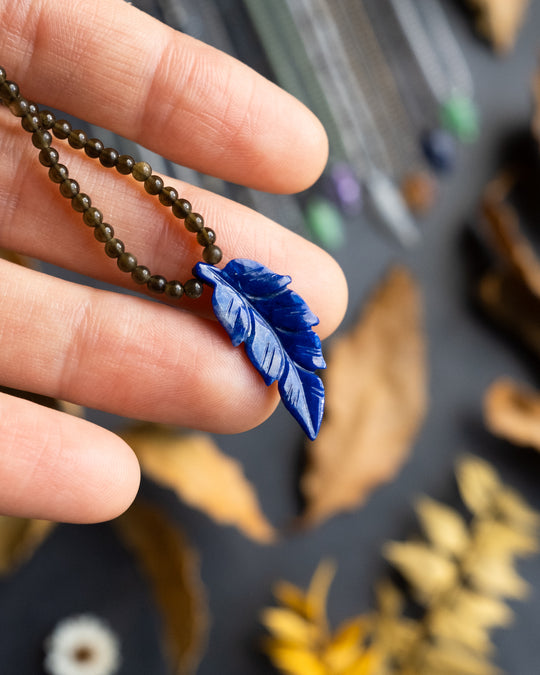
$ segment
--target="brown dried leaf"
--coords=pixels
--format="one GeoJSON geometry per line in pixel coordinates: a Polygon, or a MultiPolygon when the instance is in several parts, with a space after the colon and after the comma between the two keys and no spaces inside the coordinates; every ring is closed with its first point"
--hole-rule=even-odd
{"type": "Polygon", "coordinates": [[[308,446],[308,466],[300,484],[307,503],[303,521],[310,526],[319,523],[339,512],[357,508],[377,485],[394,477],[407,455],[426,412],[427,400],[426,348],[422,327],[420,295],[416,284],[407,270],[401,267],[393,269],[371,298],[360,322],[351,331],[334,340],[325,377],[327,410],[318,438],[308,446]]]}
{"type": "Polygon", "coordinates": [[[456,615],[467,625],[479,626],[488,628],[508,625],[512,622],[514,614],[507,604],[495,598],[488,596],[479,594],[465,588],[461,588],[454,599],[453,608],[456,615]]]}
{"type": "Polygon", "coordinates": [[[502,487],[499,477],[492,465],[485,461],[477,457],[469,456],[464,456],[458,460],[456,468],[456,473],[458,484],[463,501],[472,513],[479,516],[491,510],[496,498],[497,493],[502,487]]]}
{"type": "Polygon", "coordinates": [[[428,650],[422,671],[423,675],[500,675],[501,671],[482,657],[472,652],[465,647],[461,647],[452,641],[446,642],[440,641],[439,643],[428,650]]]}
{"type": "Polygon", "coordinates": [[[517,34],[524,20],[525,14],[530,0],[468,0],[470,5],[478,12],[477,21],[477,29],[479,33],[490,41],[497,52],[507,52],[514,46],[517,34]]]}
{"type": "Polygon", "coordinates": [[[276,639],[283,643],[309,649],[313,647],[317,640],[318,632],[316,626],[294,611],[286,608],[274,607],[264,609],[261,616],[261,622],[276,639]]]}
{"type": "Polygon", "coordinates": [[[28,519],[8,516],[0,516],[0,575],[10,574],[19,566],[30,558],[56,525],[52,521],[28,519]]]}
{"type": "Polygon", "coordinates": [[[261,511],[255,490],[245,477],[240,463],[222,453],[208,434],[179,434],[167,428],[156,425],[141,425],[125,432],[121,435],[136,453],[143,471],[155,481],[175,491],[181,499],[193,507],[200,509],[219,523],[235,526],[247,536],[261,543],[267,544],[276,541],[276,532],[261,511]]]}
{"type": "Polygon", "coordinates": [[[486,425],[491,432],[508,440],[515,444],[532,447],[540,451],[540,394],[529,387],[515,382],[506,378],[501,378],[493,383],[487,391],[484,400],[484,417],[486,425]]]}
{"type": "Polygon", "coordinates": [[[198,558],[194,552],[187,544],[180,530],[156,507],[137,500],[129,510],[114,522],[124,543],[134,554],[149,582],[164,621],[164,644],[175,673],[179,675],[187,675],[195,672],[206,642],[208,627],[208,612],[204,589],[201,579],[198,558]]]}
{"type": "Polygon", "coordinates": [[[509,524],[495,520],[489,520],[482,520],[476,524],[474,534],[475,546],[483,552],[491,555],[514,556],[525,556],[538,552],[538,539],[536,535],[531,532],[523,531],[509,524]]]}
{"type": "Polygon", "coordinates": [[[489,637],[487,627],[468,621],[468,617],[456,612],[454,608],[448,607],[441,607],[431,613],[429,623],[430,632],[438,638],[458,643],[480,654],[487,655],[493,653],[494,647],[489,637]]]}
{"type": "Polygon", "coordinates": [[[416,510],[426,535],[433,545],[443,553],[457,556],[461,556],[468,546],[470,538],[465,521],[456,510],[427,497],[422,497],[417,501],[416,510]]]}
{"type": "Polygon", "coordinates": [[[523,599],[529,594],[530,588],[526,581],[519,576],[513,565],[512,557],[498,554],[483,553],[479,552],[465,568],[472,587],[481,593],[490,596],[523,599]]]}

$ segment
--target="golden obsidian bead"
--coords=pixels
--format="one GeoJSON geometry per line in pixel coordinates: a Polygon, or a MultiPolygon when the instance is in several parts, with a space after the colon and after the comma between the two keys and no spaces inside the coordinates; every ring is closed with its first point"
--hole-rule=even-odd
{"type": "Polygon", "coordinates": [[[204,247],[214,243],[216,239],[216,235],[214,231],[210,228],[204,227],[201,231],[197,233],[197,240],[200,245],[204,247]]]}
{"type": "Polygon", "coordinates": [[[72,129],[71,124],[66,120],[57,120],[52,128],[52,131],[56,138],[61,139],[59,140],[64,140],[69,137],[72,129]]]}
{"type": "Polygon", "coordinates": [[[0,85],[0,99],[7,103],[15,99],[19,96],[19,89],[18,85],[14,82],[8,80],[4,80],[0,85]]]}
{"type": "Polygon", "coordinates": [[[203,249],[203,259],[209,264],[214,265],[220,262],[222,258],[222,252],[220,248],[214,244],[210,244],[203,249]]]}
{"type": "Polygon", "coordinates": [[[153,275],[147,280],[147,285],[148,289],[155,293],[164,293],[167,281],[163,276],[159,275],[153,275]]]}
{"type": "Polygon", "coordinates": [[[68,137],[68,141],[69,145],[75,149],[83,149],[87,142],[87,136],[84,131],[80,130],[72,130],[68,137]]]}
{"type": "Polygon", "coordinates": [[[44,110],[39,112],[39,119],[41,127],[48,130],[52,129],[56,121],[55,115],[51,112],[47,110],[44,110]]]}
{"type": "Polygon", "coordinates": [[[144,187],[147,193],[154,195],[158,195],[164,187],[164,183],[162,178],[157,175],[153,174],[148,178],[144,181],[144,187]]]}
{"type": "Polygon", "coordinates": [[[180,298],[184,294],[184,290],[183,286],[180,281],[176,280],[171,280],[166,283],[165,290],[166,295],[172,298],[180,298]]]}
{"type": "Polygon", "coordinates": [[[198,232],[203,229],[204,225],[204,220],[202,216],[197,213],[191,212],[186,216],[184,224],[187,230],[191,232],[198,232]]]}
{"type": "Polygon", "coordinates": [[[102,223],[103,219],[103,215],[101,211],[95,207],[91,207],[84,211],[83,219],[86,225],[91,226],[89,227],[94,227],[102,223]]]}
{"type": "Polygon", "coordinates": [[[135,161],[133,157],[129,155],[125,154],[119,156],[116,165],[116,169],[120,174],[125,175],[129,175],[133,170],[134,164],[135,166],[135,161]]]}
{"type": "Polygon", "coordinates": [[[192,278],[185,282],[184,287],[184,291],[187,296],[193,299],[196,299],[202,296],[203,290],[203,284],[198,279],[192,278]]]}
{"type": "Polygon", "coordinates": [[[59,188],[62,195],[66,198],[72,198],[79,193],[79,186],[78,182],[69,178],[60,183],[59,188]]]}
{"type": "Polygon", "coordinates": [[[160,203],[166,206],[172,206],[174,202],[178,199],[178,193],[176,189],[172,187],[168,186],[162,188],[159,194],[159,199],[160,203]]]}
{"type": "Polygon", "coordinates": [[[104,148],[102,141],[96,138],[92,138],[87,140],[84,150],[87,156],[94,159],[99,157],[104,148]]]}
{"type": "Polygon", "coordinates": [[[183,219],[187,217],[191,212],[192,207],[190,202],[185,199],[180,198],[175,200],[172,206],[172,211],[174,215],[178,218],[183,219]]]}
{"type": "Polygon", "coordinates": [[[75,196],[72,200],[72,206],[75,211],[83,213],[91,207],[91,199],[87,194],[83,193],[79,193],[79,194],[75,196]]]}
{"type": "Polygon", "coordinates": [[[121,256],[125,249],[123,242],[119,239],[113,238],[105,243],[105,251],[108,256],[112,258],[117,258],[121,256]]]}
{"type": "Polygon", "coordinates": [[[137,266],[137,261],[136,257],[132,254],[128,252],[124,252],[118,257],[117,261],[117,265],[120,270],[127,273],[132,272],[137,266]]]}
{"type": "Polygon", "coordinates": [[[119,154],[114,148],[104,148],[100,153],[99,160],[102,165],[107,168],[111,168],[115,166],[118,160],[119,154]]]}
{"type": "Polygon", "coordinates": [[[114,231],[111,225],[105,223],[101,223],[96,225],[94,231],[94,236],[99,242],[105,243],[110,240],[114,237],[114,231]]]}
{"type": "Polygon", "coordinates": [[[38,129],[32,133],[32,142],[35,147],[39,149],[47,148],[51,145],[52,141],[52,136],[47,130],[38,129]]]}
{"type": "Polygon", "coordinates": [[[32,133],[38,129],[39,129],[39,119],[38,115],[34,113],[28,112],[21,120],[21,125],[26,132],[32,133]]]}
{"type": "Polygon", "coordinates": [[[27,100],[20,96],[19,96],[12,101],[8,103],[8,106],[13,115],[18,117],[22,117],[28,113],[29,104],[27,100]]]}
{"type": "Polygon", "coordinates": [[[51,181],[57,183],[61,183],[69,177],[69,173],[67,168],[64,164],[56,163],[49,168],[48,174],[51,181]]]}
{"type": "Polygon", "coordinates": [[[150,270],[145,265],[139,265],[131,272],[131,276],[134,281],[139,284],[146,284],[152,276],[150,270]]]}
{"type": "Polygon", "coordinates": [[[40,150],[39,155],[39,160],[42,165],[46,167],[50,167],[58,162],[59,158],[59,154],[55,148],[51,147],[40,150]]]}
{"type": "Polygon", "coordinates": [[[133,167],[132,174],[134,178],[138,181],[144,181],[149,178],[152,174],[152,169],[149,163],[143,161],[135,163],[133,167]]]}

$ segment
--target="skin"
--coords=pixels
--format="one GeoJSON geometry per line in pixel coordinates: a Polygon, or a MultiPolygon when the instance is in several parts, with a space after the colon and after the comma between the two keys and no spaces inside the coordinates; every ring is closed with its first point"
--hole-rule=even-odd
{"type": "MultiPolygon", "coordinates": [[[[244,65],[214,49],[169,28],[123,1],[0,0],[0,62],[26,98],[64,111],[132,139],[180,164],[235,182],[271,192],[294,192],[307,188],[321,173],[327,158],[327,140],[321,124],[303,105],[244,65]]],[[[224,433],[238,433],[258,425],[271,414],[279,400],[275,385],[267,388],[241,349],[235,349],[209,311],[209,290],[201,301],[181,301],[180,308],[71,283],[0,260],[0,379],[4,385],[51,396],[125,416],[224,433]]],[[[139,487],[139,466],[130,448],[115,434],[86,421],[0,393],[0,513],[73,522],[95,522],[115,517],[129,506],[139,487]]],[[[132,282],[103,252],[92,233],[48,179],[26,132],[6,108],[0,108],[0,246],[116,285],[133,288],[132,282]]],[[[324,251],[257,213],[224,198],[165,177],[216,232],[225,261],[234,257],[252,258],[293,279],[291,287],[303,296],[320,320],[318,331],[323,339],[341,323],[348,293],[342,271],[324,251]]],[[[192,234],[139,185],[55,140],[62,161],[141,263],[168,278],[186,280],[202,253],[192,234]]]]}

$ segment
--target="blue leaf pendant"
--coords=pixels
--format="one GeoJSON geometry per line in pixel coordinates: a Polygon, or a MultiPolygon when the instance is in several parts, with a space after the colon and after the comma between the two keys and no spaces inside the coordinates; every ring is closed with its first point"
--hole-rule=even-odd
{"type": "Polygon", "coordinates": [[[228,333],[234,346],[245,343],[246,353],[267,384],[277,381],[280,394],[285,406],[298,422],[312,441],[318,435],[324,408],[324,386],[315,371],[326,367],[319,337],[312,329],[319,321],[299,295],[286,287],[292,282],[290,277],[276,274],[258,262],[246,259],[233,259],[222,270],[201,262],[194,267],[194,274],[201,280],[214,288],[212,299],[213,308],[218,320],[228,333]]]}

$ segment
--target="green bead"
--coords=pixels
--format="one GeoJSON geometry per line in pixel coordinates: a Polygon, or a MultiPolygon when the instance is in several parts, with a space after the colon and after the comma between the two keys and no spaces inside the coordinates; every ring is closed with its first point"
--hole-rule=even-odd
{"type": "Polygon", "coordinates": [[[316,242],[328,250],[335,250],[341,247],[345,241],[345,233],[343,221],[340,213],[337,207],[329,201],[320,197],[314,197],[309,200],[306,206],[305,213],[305,217],[308,228],[316,242]]]}
{"type": "Polygon", "coordinates": [[[467,143],[473,142],[477,139],[479,132],[479,115],[478,110],[475,104],[469,97],[458,94],[454,94],[442,103],[440,107],[440,119],[443,127],[454,135],[461,141],[467,143]]]}

